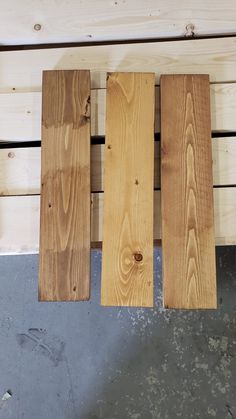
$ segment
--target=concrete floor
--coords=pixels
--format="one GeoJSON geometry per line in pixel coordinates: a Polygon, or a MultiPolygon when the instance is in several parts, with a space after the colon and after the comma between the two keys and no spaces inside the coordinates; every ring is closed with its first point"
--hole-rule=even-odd
{"type": "Polygon", "coordinates": [[[160,288],[161,278],[161,250],[155,250],[155,285],[160,289],[155,297],[156,309],[101,308],[99,304],[100,290],[101,251],[92,251],[92,298],[90,302],[80,303],[37,303],[38,256],[0,257],[1,288],[0,302],[0,419],[151,419],[202,418],[231,419],[236,417],[236,326],[236,250],[232,247],[217,249],[217,264],[219,309],[215,311],[172,311],[163,309],[160,288]],[[1,399],[7,390],[12,393],[12,397],[5,401],[1,399]]]}

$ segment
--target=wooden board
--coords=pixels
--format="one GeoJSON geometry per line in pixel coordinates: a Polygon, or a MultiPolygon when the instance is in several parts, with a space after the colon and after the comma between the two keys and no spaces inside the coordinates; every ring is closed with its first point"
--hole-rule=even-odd
{"type": "Polygon", "coordinates": [[[33,9],[29,0],[21,0],[20,5],[17,0],[12,0],[10,8],[7,2],[2,4],[0,20],[0,33],[1,43],[9,45],[46,43],[55,42],[88,42],[102,40],[154,38],[181,36],[191,36],[193,32],[195,36],[208,34],[231,33],[235,32],[236,8],[234,0],[228,0],[224,3],[219,0],[215,0],[213,10],[211,0],[207,0],[198,2],[183,0],[173,7],[174,3],[170,0],[149,0],[148,5],[142,0],[116,1],[105,0],[84,2],[78,2],[74,0],[62,1],[55,6],[55,1],[51,0],[43,1],[35,0],[33,9]]]}
{"type": "Polygon", "coordinates": [[[164,304],[166,308],[216,308],[216,275],[214,237],[212,160],[211,144],[209,77],[205,75],[171,75],[161,77],[161,173],[162,205],[162,232],[163,266],[164,304]]]}
{"type": "MultiPolygon", "coordinates": [[[[40,196],[35,195],[29,196],[12,196],[0,197],[0,255],[29,254],[38,253],[39,249],[39,230],[40,196]]],[[[214,204],[215,226],[215,245],[236,245],[236,220],[235,216],[236,200],[236,188],[231,187],[227,188],[218,188],[214,189],[214,204]]],[[[102,242],[103,236],[102,228],[103,216],[103,193],[96,193],[92,195],[92,205],[91,246],[95,247],[102,242]]],[[[161,219],[160,196],[160,191],[155,191],[154,196],[154,239],[156,244],[160,243],[161,235],[161,219]]]]}
{"type": "Polygon", "coordinates": [[[40,266],[39,299],[43,301],[82,300],[88,300],[90,292],[90,142],[90,76],[89,71],[48,71],[43,73],[42,132],[41,216],[40,227],[40,266]]]}
{"type": "MultiPolygon", "coordinates": [[[[27,195],[40,193],[40,178],[41,156],[41,151],[40,147],[27,147],[23,148],[16,148],[0,149],[0,195],[27,195]]],[[[212,138],[213,170],[213,181],[215,186],[236,185],[236,137],[212,138]]],[[[92,192],[104,191],[104,144],[91,145],[91,188],[92,192]]],[[[159,151],[160,142],[156,141],[154,145],[155,156],[154,165],[154,188],[160,188],[160,160],[159,151]]]]}
{"type": "Polygon", "coordinates": [[[106,142],[105,146],[104,200],[102,278],[101,299],[102,305],[115,306],[153,306],[153,219],[154,155],[154,74],[134,73],[109,73],[107,84],[106,142]]]}
{"type": "Polygon", "coordinates": [[[106,87],[106,71],[126,71],[156,72],[156,84],[158,84],[160,74],[187,73],[210,74],[211,82],[230,82],[235,80],[236,69],[235,50],[236,37],[216,39],[192,39],[183,41],[154,42],[94,46],[59,48],[39,50],[9,51],[0,53],[0,92],[24,92],[41,91],[42,82],[41,75],[43,70],[64,69],[91,69],[91,87],[96,88],[106,87]]]}
{"type": "MultiPolygon", "coordinates": [[[[41,140],[41,92],[31,92],[27,93],[0,93],[0,140],[5,141],[30,141],[41,140]]],[[[236,110],[236,83],[226,83],[224,84],[211,84],[211,122],[213,131],[236,131],[236,118],[234,117],[236,110]]],[[[106,89],[93,89],[91,92],[91,132],[92,136],[105,136],[105,121],[106,93],[106,89]]],[[[155,126],[155,132],[160,132],[159,87],[156,87],[155,126]]]]}

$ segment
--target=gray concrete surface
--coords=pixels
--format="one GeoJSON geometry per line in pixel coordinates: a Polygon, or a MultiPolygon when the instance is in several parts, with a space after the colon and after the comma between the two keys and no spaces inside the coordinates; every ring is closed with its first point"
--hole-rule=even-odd
{"type": "Polygon", "coordinates": [[[76,303],[37,303],[38,256],[0,257],[1,288],[0,299],[0,419],[148,419],[205,418],[228,419],[236,418],[236,335],[235,331],[236,295],[236,249],[229,248],[217,248],[217,268],[219,309],[215,311],[171,311],[162,309],[161,286],[161,250],[155,250],[155,285],[159,290],[155,295],[156,308],[150,309],[104,308],[99,305],[100,289],[101,252],[92,251],[92,298],[90,302],[76,303]],[[5,401],[1,399],[8,389],[13,395],[5,401]]]}

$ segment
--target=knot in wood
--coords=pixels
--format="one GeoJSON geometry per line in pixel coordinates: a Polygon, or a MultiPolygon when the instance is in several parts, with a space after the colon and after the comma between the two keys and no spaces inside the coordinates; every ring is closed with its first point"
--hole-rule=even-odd
{"type": "Polygon", "coordinates": [[[40,31],[42,27],[41,24],[38,23],[34,25],[34,30],[36,31],[40,31]]]}
{"type": "Polygon", "coordinates": [[[187,25],[186,28],[185,37],[194,37],[195,35],[195,26],[191,23],[187,25]]]}
{"type": "Polygon", "coordinates": [[[143,259],[143,255],[140,253],[134,253],[134,258],[136,262],[141,262],[143,259]]]}

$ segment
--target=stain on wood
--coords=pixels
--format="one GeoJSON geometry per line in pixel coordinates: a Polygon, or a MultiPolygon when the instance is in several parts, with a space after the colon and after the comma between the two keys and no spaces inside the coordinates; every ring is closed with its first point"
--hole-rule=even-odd
{"type": "Polygon", "coordinates": [[[210,112],[210,102],[209,79],[208,75],[166,75],[161,77],[161,186],[162,220],[163,270],[164,294],[164,304],[166,308],[216,308],[216,280],[213,199],[213,187],[210,112]]]}
{"type": "Polygon", "coordinates": [[[41,174],[41,209],[40,232],[40,264],[39,301],[72,301],[89,299],[90,290],[90,155],[90,73],[86,70],[80,71],[72,70],[68,71],[43,71],[42,129],[41,174]]]}
{"type": "Polygon", "coordinates": [[[107,80],[106,142],[105,147],[104,204],[103,235],[102,281],[101,298],[102,305],[113,306],[141,306],[146,307],[153,306],[153,216],[154,196],[153,192],[154,178],[154,74],[146,73],[109,73],[107,80]]]}

